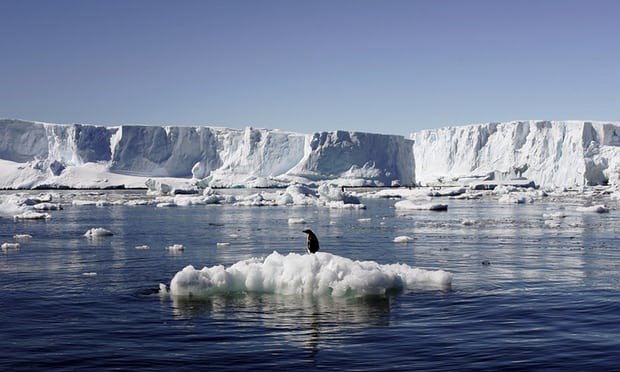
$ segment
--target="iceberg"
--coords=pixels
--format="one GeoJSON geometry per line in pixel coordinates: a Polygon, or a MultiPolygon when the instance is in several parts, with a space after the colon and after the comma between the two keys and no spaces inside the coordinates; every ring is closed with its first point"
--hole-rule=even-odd
{"type": "Polygon", "coordinates": [[[464,179],[470,182],[495,180],[495,183],[506,184],[523,183],[527,185],[532,181],[539,185],[547,187],[577,187],[608,184],[617,185],[620,181],[620,126],[616,123],[580,121],[515,121],[500,123],[491,123],[420,131],[409,136],[415,142],[414,150],[416,183],[424,184],[449,183],[464,179]]]}
{"type": "Polygon", "coordinates": [[[338,131],[306,134],[255,128],[235,129],[208,127],[143,126],[139,125],[99,126],[77,124],[67,125],[4,119],[0,121],[0,169],[9,176],[0,180],[0,188],[10,189],[59,188],[144,188],[147,180],[152,179],[147,186],[153,192],[166,193],[166,185],[174,185],[178,179],[190,180],[200,187],[284,187],[297,183],[315,185],[325,181],[347,186],[388,186],[395,183],[413,185],[413,141],[401,136],[338,131]]]}
{"type": "MultiPolygon", "coordinates": [[[[568,188],[620,184],[620,124],[608,122],[568,121],[518,121],[482,124],[426,130],[412,133],[409,137],[348,131],[319,132],[310,134],[255,128],[234,129],[214,127],[156,126],[134,125],[106,126],[79,124],[69,125],[5,119],[0,121],[0,189],[82,188],[95,189],[126,188],[147,188],[156,195],[195,193],[210,187],[230,187],[285,188],[292,185],[316,186],[327,183],[337,186],[454,186],[450,193],[462,193],[462,187],[484,190],[501,186],[568,188]]],[[[290,203],[292,198],[288,197],[281,203],[290,203]]],[[[435,196],[443,196],[445,192],[437,191],[435,196]]]]}

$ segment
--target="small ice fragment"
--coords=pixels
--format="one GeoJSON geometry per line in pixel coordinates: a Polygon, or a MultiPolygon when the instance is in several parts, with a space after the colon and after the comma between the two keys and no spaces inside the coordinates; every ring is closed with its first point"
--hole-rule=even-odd
{"type": "Polygon", "coordinates": [[[161,295],[165,295],[169,294],[168,288],[167,288],[166,284],[162,283],[159,283],[159,294],[161,295]]]}
{"type": "Polygon", "coordinates": [[[359,217],[358,222],[362,223],[366,223],[371,222],[371,218],[360,218],[359,217]]]}
{"type": "Polygon", "coordinates": [[[95,276],[98,274],[95,272],[85,272],[81,274],[84,276],[95,276]]]}
{"type": "Polygon", "coordinates": [[[576,210],[580,212],[587,212],[604,213],[608,213],[610,209],[606,206],[602,204],[600,205],[595,205],[588,207],[577,207],[576,210]]]}
{"type": "Polygon", "coordinates": [[[85,233],[84,236],[89,237],[97,237],[110,236],[114,235],[111,231],[104,228],[99,227],[97,228],[92,228],[85,233]]]}
{"type": "Polygon", "coordinates": [[[32,238],[32,235],[28,234],[15,234],[13,237],[14,239],[19,240],[27,240],[32,238]]]}
{"type": "Polygon", "coordinates": [[[176,207],[177,205],[175,203],[171,202],[163,202],[158,204],[155,206],[159,208],[170,207],[176,207]]]}
{"type": "Polygon", "coordinates": [[[545,227],[552,228],[559,228],[561,224],[556,220],[545,220],[544,223],[545,227]]]}
{"type": "Polygon", "coordinates": [[[229,247],[231,244],[228,242],[217,242],[216,245],[218,248],[229,247]]]}
{"type": "Polygon", "coordinates": [[[166,249],[172,252],[177,252],[184,251],[184,246],[181,244],[175,244],[168,246],[166,249]]]}
{"type": "Polygon", "coordinates": [[[292,217],[288,219],[288,223],[289,225],[294,224],[304,224],[306,223],[305,219],[302,218],[298,218],[292,217]]]}
{"type": "Polygon", "coordinates": [[[393,239],[394,244],[395,243],[406,243],[414,241],[415,239],[414,237],[406,236],[398,236],[393,239]]]}
{"type": "Polygon", "coordinates": [[[51,215],[47,213],[42,213],[29,211],[24,213],[20,215],[15,215],[14,218],[15,221],[28,220],[32,220],[47,219],[51,218],[51,215]]]}
{"type": "Polygon", "coordinates": [[[472,219],[463,219],[461,222],[462,225],[467,226],[471,226],[476,224],[476,221],[472,219]]]}
{"type": "Polygon", "coordinates": [[[42,202],[44,203],[39,203],[34,205],[33,208],[40,211],[43,210],[61,210],[63,209],[61,204],[57,204],[46,202],[42,202]]]}
{"type": "Polygon", "coordinates": [[[396,202],[394,206],[396,210],[419,210],[442,211],[447,211],[448,208],[448,204],[437,204],[431,203],[419,204],[411,200],[401,200],[403,201],[396,202]]]}
{"type": "Polygon", "coordinates": [[[135,246],[135,249],[142,250],[146,250],[150,248],[148,245],[144,244],[145,245],[139,245],[135,246]]]}
{"type": "Polygon", "coordinates": [[[6,242],[1,245],[1,249],[5,251],[9,250],[13,250],[21,248],[19,243],[12,243],[6,242]]]}

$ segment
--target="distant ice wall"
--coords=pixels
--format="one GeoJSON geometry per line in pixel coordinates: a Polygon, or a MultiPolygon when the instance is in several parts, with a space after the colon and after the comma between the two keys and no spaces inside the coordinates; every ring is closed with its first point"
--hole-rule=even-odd
{"type": "Polygon", "coordinates": [[[440,180],[444,182],[467,177],[493,177],[497,179],[505,179],[522,176],[532,180],[540,185],[566,187],[603,184],[607,183],[618,184],[620,168],[620,126],[612,123],[569,121],[517,121],[502,123],[493,123],[428,130],[413,133],[416,182],[424,184],[431,184],[440,180]]]}
{"type": "MultiPolygon", "coordinates": [[[[59,176],[66,167],[83,165],[96,162],[105,165],[110,172],[126,175],[148,177],[173,177],[203,179],[220,187],[238,184],[263,185],[268,186],[274,183],[309,182],[330,180],[347,185],[389,185],[393,182],[413,183],[412,142],[405,137],[340,131],[319,133],[313,135],[255,128],[235,129],[222,128],[124,125],[116,127],[84,125],[63,125],[10,120],[0,120],[0,158],[19,163],[34,162],[33,167],[42,171],[49,169],[54,176],[59,176]],[[264,184],[255,181],[266,180],[264,184]]],[[[40,175],[41,183],[51,182],[40,175]]]]}
{"type": "Polygon", "coordinates": [[[401,136],[374,134],[358,132],[335,131],[329,132],[316,133],[307,139],[305,155],[301,162],[287,174],[305,178],[310,180],[331,179],[340,179],[340,183],[355,186],[371,185],[380,186],[388,186],[395,182],[405,185],[410,185],[415,182],[413,148],[413,142],[401,136]]]}
{"type": "Polygon", "coordinates": [[[0,159],[18,164],[29,163],[29,170],[16,166],[10,168],[23,173],[0,180],[0,187],[12,187],[9,180],[19,180],[20,185],[51,184],[71,181],[80,169],[68,173],[64,169],[95,163],[106,172],[132,176],[193,178],[216,186],[247,185],[265,185],[330,181],[342,185],[361,186],[445,182],[461,181],[465,178],[492,178],[499,180],[522,176],[534,181],[539,185],[566,187],[605,184],[620,185],[620,126],[616,123],[568,121],[564,122],[534,121],[519,121],[444,128],[413,133],[409,139],[400,136],[341,131],[304,134],[255,128],[235,129],[204,127],[185,127],[124,125],[116,127],[52,124],[14,120],[0,120],[0,159]],[[37,181],[28,181],[35,173],[37,181]]]}

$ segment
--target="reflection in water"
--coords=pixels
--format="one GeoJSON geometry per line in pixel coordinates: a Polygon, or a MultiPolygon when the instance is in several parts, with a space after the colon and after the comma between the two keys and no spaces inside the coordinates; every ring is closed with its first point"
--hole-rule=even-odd
{"type": "Polygon", "coordinates": [[[339,346],[345,330],[382,326],[390,326],[390,310],[395,298],[388,296],[373,296],[353,298],[335,298],[328,296],[288,296],[269,294],[247,294],[249,295],[220,296],[198,299],[171,297],[173,312],[178,318],[185,319],[208,317],[212,319],[233,321],[236,326],[245,326],[258,323],[273,335],[283,337],[286,341],[294,346],[312,351],[312,356],[322,348],[339,346]]]}

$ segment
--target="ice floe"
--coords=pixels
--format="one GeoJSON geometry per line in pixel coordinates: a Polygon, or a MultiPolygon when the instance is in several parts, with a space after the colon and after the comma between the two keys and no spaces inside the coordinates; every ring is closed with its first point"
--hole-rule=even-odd
{"type": "Polygon", "coordinates": [[[174,296],[191,297],[203,297],[220,294],[243,293],[271,293],[287,295],[329,295],[338,297],[349,296],[384,295],[396,291],[419,289],[447,289],[451,286],[452,274],[442,270],[428,270],[416,268],[403,264],[382,264],[372,261],[357,261],[344,257],[324,252],[313,254],[304,254],[290,253],[285,256],[275,251],[265,258],[252,258],[240,261],[228,267],[221,265],[196,269],[190,265],[175,274],[170,283],[170,294],[174,296]]]}

